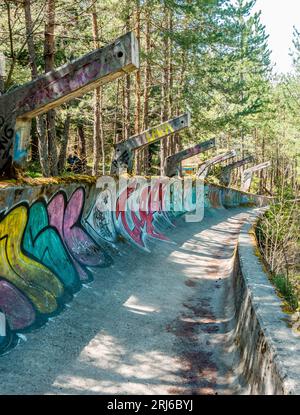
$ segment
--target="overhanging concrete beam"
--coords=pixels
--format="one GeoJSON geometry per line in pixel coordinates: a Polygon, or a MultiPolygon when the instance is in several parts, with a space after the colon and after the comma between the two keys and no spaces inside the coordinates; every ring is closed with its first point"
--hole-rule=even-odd
{"type": "Polygon", "coordinates": [[[271,166],[271,162],[269,161],[262,163],[252,167],[244,171],[242,175],[241,184],[241,190],[245,192],[248,192],[250,188],[253,176],[254,173],[263,169],[267,168],[271,166]]]}
{"type": "Polygon", "coordinates": [[[200,178],[205,178],[208,173],[209,169],[214,165],[222,162],[232,158],[236,156],[236,152],[235,150],[231,150],[227,152],[216,156],[211,159],[208,160],[202,164],[200,166],[197,173],[197,177],[200,178]]]}
{"type": "Polygon", "coordinates": [[[231,174],[233,170],[238,168],[249,163],[253,162],[254,160],[253,156],[248,156],[247,158],[241,159],[230,164],[224,167],[221,172],[221,183],[226,186],[229,186],[230,182],[231,174]]]}
{"type": "MultiPolygon", "coordinates": [[[[137,41],[133,33],[127,33],[110,44],[87,54],[81,58],[77,59],[30,82],[0,97],[0,175],[12,164],[13,156],[13,143],[15,135],[15,125],[17,119],[28,120],[89,91],[100,85],[110,82],[126,73],[130,73],[139,67],[139,54],[137,41]]],[[[27,150],[28,144],[25,140],[20,140],[24,146],[20,154],[27,150]]],[[[22,160],[14,159],[16,165],[21,165],[24,158],[22,160]]]]}
{"type": "Polygon", "coordinates": [[[216,143],[215,137],[213,138],[189,148],[181,151],[175,154],[170,156],[165,159],[164,168],[165,175],[171,177],[176,176],[179,163],[184,160],[206,151],[210,149],[215,147],[216,143]]]}
{"type": "Polygon", "coordinates": [[[130,173],[133,167],[134,151],[144,147],[156,141],[166,138],[172,134],[190,126],[190,113],[188,112],[179,116],[169,120],[157,126],[151,128],[139,134],[133,136],[126,140],[116,144],[114,157],[111,166],[111,174],[118,174],[125,171],[130,173]]]}

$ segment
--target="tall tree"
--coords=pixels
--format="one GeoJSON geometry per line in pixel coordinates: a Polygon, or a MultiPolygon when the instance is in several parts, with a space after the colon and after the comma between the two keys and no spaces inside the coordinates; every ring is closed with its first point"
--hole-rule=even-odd
{"type": "MultiPolygon", "coordinates": [[[[103,91],[101,86],[95,89],[94,96],[94,124],[93,147],[93,164],[92,175],[99,175],[100,170],[100,166],[101,152],[102,154],[102,170],[103,176],[105,173],[105,158],[104,141],[103,118],[102,110],[103,102],[103,91]]],[[[99,37],[99,33],[97,7],[95,2],[92,11],[92,25],[94,46],[96,49],[100,47],[99,37]]]]}
{"type": "MultiPolygon", "coordinates": [[[[55,16],[56,0],[47,0],[46,8],[45,25],[44,57],[45,69],[46,73],[54,69],[55,53],[55,16]]],[[[48,148],[48,152],[50,171],[52,175],[58,175],[58,170],[57,166],[58,162],[57,141],[56,136],[56,124],[55,122],[56,112],[53,108],[46,114],[47,122],[48,148]]]]}
{"type": "MultiPolygon", "coordinates": [[[[37,60],[36,53],[34,43],[34,28],[32,20],[31,5],[31,0],[24,0],[24,7],[25,21],[27,44],[29,57],[29,61],[31,72],[31,78],[34,79],[38,77],[37,60]]],[[[48,154],[48,146],[47,133],[46,129],[45,120],[43,116],[38,116],[37,118],[38,144],[39,158],[43,175],[46,177],[50,175],[49,163],[48,154]]],[[[32,144],[35,145],[35,143],[32,144]]]]}

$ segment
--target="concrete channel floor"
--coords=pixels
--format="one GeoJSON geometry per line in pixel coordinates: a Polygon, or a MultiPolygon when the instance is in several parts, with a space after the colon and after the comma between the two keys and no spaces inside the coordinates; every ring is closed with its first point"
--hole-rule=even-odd
{"type": "Polygon", "coordinates": [[[118,252],[113,253],[114,263],[110,268],[98,270],[93,282],[82,289],[64,311],[41,328],[26,334],[27,341],[22,340],[14,350],[0,358],[0,394],[227,394],[244,394],[245,390],[235,372],[237,357],[229,342],[234,324],[233,310],[229,292],[233,253],[237,236],[241,226],[254,210],[237,208],[228,210],[222,209],[208,211],[203,221],[199,223],[186,223],[182,218],[177,221],[176,227],[165,232],[175,244],[156,242],[151,244],[151,253],[144,252],[122,241],[118,252]]]}

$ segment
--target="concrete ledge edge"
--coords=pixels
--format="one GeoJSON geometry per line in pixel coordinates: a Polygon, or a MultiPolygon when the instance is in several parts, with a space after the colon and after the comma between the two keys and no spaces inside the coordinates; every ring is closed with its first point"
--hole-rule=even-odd
{"type": "Polygon", "coordinates": [[[250,298],[252,308],[271,354],[273,363],[276,367],[276,371],[281,379],[283,392],[285,394],[300,394],[300,338],[293,335],[292,330],[288,325],[289,315],[284,313],[281,309],[282,302],[277,295],[275,289],[269,280],[260,260],[255,254],[255,248],[258,248],[252,236],[249,232],[254,226],[258,219],[264,212],[266,208],[254,210],[254,214],[248,222],[241,229],[237,245],[237,253],[242,277],[250,298]]]}

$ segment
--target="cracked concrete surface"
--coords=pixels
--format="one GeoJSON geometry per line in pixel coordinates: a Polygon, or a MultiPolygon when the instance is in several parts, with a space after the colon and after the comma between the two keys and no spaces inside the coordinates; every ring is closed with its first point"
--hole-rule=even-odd
{"type": "Polygon", "coordinates": [[[114,265],[109,268],[98,270],[93,283],[83,288],[64,311],[41,328],[26,334],[27,342],[21,341],[17,348],[0,358],[0,394],[227,394],[244,393],[243,380],[236,378],[234,367],[238,363],[231,337],[234,325],[232,303],[229,289],[235,243],[241,226],[251,213],[251,209],[209,210],[201,223],[186,223],[181,219],[177,221],[176,228],[167,231],[168,236],[177,244],[151,243],[151,253],[143,252],[123,242],[120,251],[114,254],[114,265]]]}

